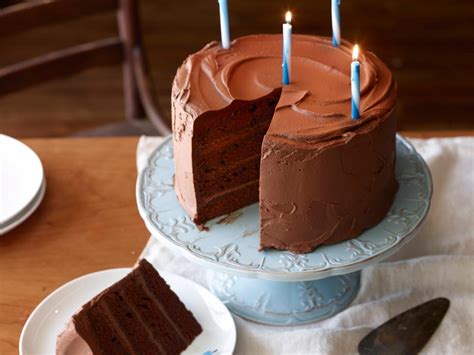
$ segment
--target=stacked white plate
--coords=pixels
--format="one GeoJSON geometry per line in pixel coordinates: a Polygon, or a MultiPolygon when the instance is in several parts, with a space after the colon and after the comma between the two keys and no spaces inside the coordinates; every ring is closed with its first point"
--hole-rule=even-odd
{"type": "Polygon", "coordinates": [[[19,225],[33,213],[39,205],[44,196],[46,186],[43,168],[40,160],[36,153],[27,146],[16,139],[0,134],[0,236],[19,225]]]}

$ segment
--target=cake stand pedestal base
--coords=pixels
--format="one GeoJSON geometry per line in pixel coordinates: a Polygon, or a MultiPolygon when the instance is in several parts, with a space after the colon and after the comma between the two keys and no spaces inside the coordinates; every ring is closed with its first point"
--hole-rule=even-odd
{"type": "Polygon", "coordinates": [[[300,325],[319,321],[332,316],[344,310],[357,295],[360,287],[360,271],[338,276],[333,276],[318,280],[293,282],[275,281],[235,276],[210,270],[208,282],[212,292],[223,301],[232,312],[242,317],[255,322],[272,325],[300,325]]]}

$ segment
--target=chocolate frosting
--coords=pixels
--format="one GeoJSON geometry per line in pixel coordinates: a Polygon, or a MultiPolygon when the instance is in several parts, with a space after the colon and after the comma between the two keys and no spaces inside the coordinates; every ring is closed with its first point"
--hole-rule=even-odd
{"type": "Polygon", "coordinates": [[[92,355],[92,351],[85,341],[80,337],[75,328],[72,319],[71,319],[66,326],[66,327],[59,335],[57,339],[56,348],[56,355],[92,355]]]}
{"type": "Polygon", "coordinates": [[[293,34],[292,51],[291,85],[281,86],[282,35],[252,35],[234,40],[229,50],[223,50],[217,42],[210,43],[200,51],[188,57],[178,70],[172,89],[173,119],[176,171],[175,187],[181,204],[191,216],[196,214],[197,203],[192,164],[193,154],[193,131],[195,122],[246,102],[254,101],[281,89],[281,95],[268,130],[264,138],[261,152],[260,185],[261,247],[284,249],[299,253],[311,251],[318,245],[351,238],[380,221],[389,209],[398,186],[394,176],[396,120],[392,114],[396,99],[396,87],[389,69],[372,53],[362,50],[359,59],[361,66],[361,117],[357,121],[351,118],[350,64],[352,60],[352,45],[344,40],[338,48],[333,47],[330,38],[293,34]]]}
{"type": "MultiPolygon", "coordinates": [[[[283,86],[283,91],[268,134],[279,136],[296,141],[309,142],[320,142],[336,138],[353,131],[366,124],[372,119],[389,114],[393,109],[396,97],[395,85],[389,70],[376,56],[369,52],[362,50],[359,59],[361,66],[361,120],[352,120],[350,116],[350,64],[352,60],[352,45],[345,40],[337,49],[333,47],[330,38],[301,35],[293,35],[291,85],[283,86]]],[[[190,56],[178,70],[173,87],[173,97],[188,115],[187,120],[196,118],[203,113],[223,109],[236,100],[254,100],[268,94],[281,86],[282,35],[252,35],[234,40],[229,50],[222,49],[219,43],[211,42],[200,51],[190,56]]],[[[177,129],[186,130],[185,126],[179,121],[177,129]]]]}

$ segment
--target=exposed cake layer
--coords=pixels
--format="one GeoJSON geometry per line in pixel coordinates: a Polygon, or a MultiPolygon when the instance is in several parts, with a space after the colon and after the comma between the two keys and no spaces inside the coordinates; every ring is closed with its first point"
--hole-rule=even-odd
{"type": "Polygon", "coordinates": [[[137,268],[124,278],[104,291],[89,302],[77,313],[73,317],[74,328],[80,336],[88,345],[94,354],[143,354],[147,353],[160,354],[178,354],[185,350],[189,345],[203,330],[192,315],[179,300],[166,283],[148,262],[141,260],[137,268]]]}
{"type": "Polygon", "coordinates": [[[252,156],[242,161],[237,162],[228,166],[220,171],[207,173],[199,182],[199,189],[204,192],[201,195],[203,203],[212,199],[216,195],[220,195],[224,193],[228,190],[233,190],[244,185],[252,181],[258,181],[260,166],[260,155],[256,156],[252,156]]]}
{"type": "MultiPolygon", "coordinates": [[[[272,93],[279,95],[277,106],[263,140],[260,171],[261,248],[273,247],[298,252],[307,252],[319,245],[351,238],[380,221],[392,203],[397,186],[394,174],[396,123],[392,113],[396,97],[396,88],[390,72],[378,58],[370,52],[362,51],[359,60],[361,64],[361,117],[357,121],[350,118],[350,70],[352,46],[346,42],[334,49],[329,38],[299,35],[293,35],[291,85],[281,86],[281,35],[256,35],[236,39],[229,50],[222,49],[218,43],[211,43],[202,50],[190,56],[178,70],[173,86],[173,126],[176,169],[176,189],[180,202],[194,219],[203,222],[209,218],[205,211],[213,210],[212,216],[232,211],[255,199],[247,195],[240,201],[228,200],[215,207],[209,201],[209,197],[222,195],[252,180],[250,174],[240,179],[218,182],[239,169],[237,161],[244,161],[251,151],[245,151],[245,135],[236,132],[252,132],[260,144],[261,122],[267,122],[269,113],[256,114],[254,119],[249,119],[248,109],[253,104],[256,112],[270,108],[261,99],[272,93]],[[218,159],[223,156],[232,156],[232,161],[221,166],[218,159]],[[235,138],[240,148],[232,148],[231,143],[235,138]],[[218,124],[224,125],[228,129],[217,129],[218,124]]],[[[249,145],[255,146],[250,134],[249,145]]]]}
{"type": "MultiPolygon", "coordinates": [[[[261,144],[271,122],[281,91],[277,89],[254,101],[246,101],[236,100],[228,107],[218,112],[209,112],[194,122],[191,135],[189,130],[174,135],[175,141],[175,156],[187,156],[178,163],[175,176],[175,186],[181,203],[196,223],[203,223],[213,218],[258,201],[258,184],[260,165],[261,144]]],[[[174,117],[185,117],[181,106],[173,104],[174,117]]],[[[174,119],[175,133],[178,124],[174,119]]]]}
{"type": "Polygon", "coordinates": [[[226,190],[219,194],[214,195],[211,200],[203,202],[196,219],[199,221],[207,221],[218,216],[232,212],[239,208],[258,202],[259,184],[258,178],[235,188],[226,190]],[[235,206],[241,206],[236,209],[235,206]]]}

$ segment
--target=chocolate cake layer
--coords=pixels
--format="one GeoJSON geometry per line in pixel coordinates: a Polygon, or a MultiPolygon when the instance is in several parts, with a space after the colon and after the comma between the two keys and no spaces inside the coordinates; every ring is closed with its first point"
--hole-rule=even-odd
{"type": "Polygon", "coordinates": [[[259,196],[261,223],[261,247],[284,249],[299,253],[311,251],[319,245],[352,238],[381,220],[391,205],[398,186],[394,176],[396,120],[392,113],[396,98],[396,86],[388,69],[375,55],[362,50],[359,60],[361,64],[361,118],[356,120],[351,119],[350,69],[352,45],[345,41],[337,48],[333,47],[330,38],[294,34],[291,85],[281,86],[282,35],[255,35],[236,39],[229,50],[222,49],[218,43],[211,43],[200,51],[190,56],[178,70],[173,86],[172,102],[174,147],[176,169],[175,188],[181,204],[194,220],[201,223],[257,200],[255,188],[252,174],[222,182],[229,174],[229,166],[241,175],[238,162],[256,153],[262,154],[259,169],[259,196]],[[235,191],[242,192],[243,199],[236,198],[235,191]],[[268,124],[261,147],[261,134],[268,124]],[[232,157],[230,163],[225,159],[219,160],[221,156],[232,157]],[[226,191],[233,192],[226,201],[226,191]],[[209,200],[211,195],[216,195],[219,199],[209,200]],[[231,145],[238,140],[238,147],[231,145]]]}
{"type": "Polygon", "coordinates": [[[234,188],[223,191],[221,194],[217,194],[208,200],[203,201],[203,202],[200,214],[197,216],[198,220],[202,220],[206,221],[218,216],[232,212],[236,210],[235,206],[245,205],[246,206],[258,202],[259,181],[256,179],[245,184],[234,188]]]}
{"type": "Polygon", "coordinates": [[[156,271],[147,261],[141,260],[138,266],[127,276],[101,293],[86,304],[72,318],[74,327],[78,334],[86,342],[93,354],[179,354],[187,348],[195,338],[202,332],[202,328],[195,319],[156,271]]]}
{"type": "MultiPolygon", "coordinates": [[[[203,223],[213,218],[258,201],[258,187],[256,194],[254,184],[259,178],[261,144],[272,118],[282,89],[275,89],[252,102],[236,100],[227,108],[220,110],[219,114],[215,115],[210,112],[194,126],[194,134],[200,140],[188,141],[192,148],[184,147],[175,152],[175,160],[180,167],[176,171],[175,184],[180,202],[196,223],[203,223]],[[177,158],[176,154],[188,154],[192,154],[192,159],[187,162],[177,158]],[[241,198],[235,197],[235,191],[238,187],[241,198]]],[[[179,128],[175,125],[175,138],[186,140],[188,136],[179,134],[179,128]]]]}

